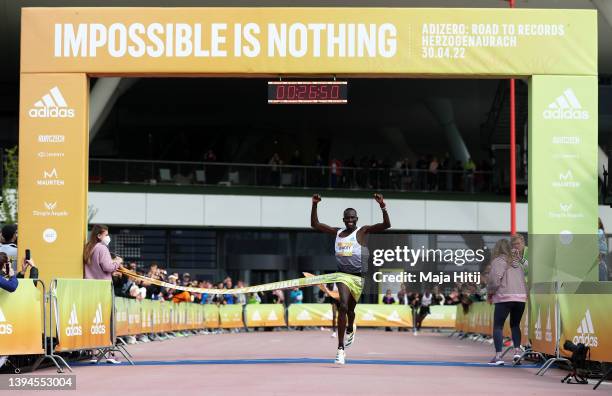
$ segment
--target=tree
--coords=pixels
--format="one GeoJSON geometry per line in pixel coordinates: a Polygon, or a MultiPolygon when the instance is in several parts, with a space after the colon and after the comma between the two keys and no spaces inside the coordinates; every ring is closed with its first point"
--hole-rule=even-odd
{"type": "Polygon", "coordinates": [[[5,224],[13,224],[17,222],[18,183],[18,146],[4,150],[5,157],[4,155],[4,182],[2,186],[2,201],[0,205],[0,213],[2,216],[5,224]]]}

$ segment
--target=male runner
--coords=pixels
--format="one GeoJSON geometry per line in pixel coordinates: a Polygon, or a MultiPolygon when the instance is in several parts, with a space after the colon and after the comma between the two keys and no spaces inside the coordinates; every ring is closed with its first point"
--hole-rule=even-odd
{"type": "MultiPolygon", "coordinates": [[[[382,210],[383,218],[383,223],[367,226],[357,227],[358,218],[356,210],[352,208],[345,209],[343,215],[344,229],[331,227],[318,221],[317,206],[321,199],[319,193],[312,196],[311,227],[319,231],[336,236],[335,245],[335,254],[338,266],[338,271],[352,275],[363,276],[367,262],[367,234],[385,230],[391,227],[385,203],[381,194],[374,194],[374,198],[382,210]]],[[[340,300],[338,306],[338,348],[335,361],[336,364],[345,364],[345,349],[354,343],[356,327],[354,323],[356,301],[348,287],[342,283],[337,283],[340,300]],[[348,338],[344,344],[345,330],[348,338]]]]}

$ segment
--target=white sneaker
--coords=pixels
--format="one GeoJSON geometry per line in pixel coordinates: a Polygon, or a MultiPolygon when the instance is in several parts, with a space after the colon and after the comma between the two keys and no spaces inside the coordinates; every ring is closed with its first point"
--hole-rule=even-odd
{"type": "Polygon", "coordinates": [[[342,349],[338,349],[334,363],[337,364],[344,365],[345,363],[346,358],[346,354],[344,350],[342,349]]]}
{"type": "Polygon", "coordinates": [[[488,365],[495,366],[502,366],[504,365],[504,361],[496,356],[488,362],[488,365]]]}
{"type": "Polygon", "coordinates": [[[354,323],[352,332],[347,334],[345,344],[345,348],[347,348],[351,346],[354,343],[356,330],[356,324],[354,323]]]}
{"type": "Polygon", "coordinates": [[[332,332],[331,337],[333,338],[337,338],[337,333],[336,332],[332,332]]]}
{"type": "Polygon", "coordinates": [[[121,364],[121,362],[113,358],[107,358],[106,361],[106,363],[111,364],[121,364]]]}
{"type": "Polygon", "coordinates": [[[89,360],[89,363],[92,364],[96,364],[98,363],[98,359],[97,358],[93,358],[89,360]]]}

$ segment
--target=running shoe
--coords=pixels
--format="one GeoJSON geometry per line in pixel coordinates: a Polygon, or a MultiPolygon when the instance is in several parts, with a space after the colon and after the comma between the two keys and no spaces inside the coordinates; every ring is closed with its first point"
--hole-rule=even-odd
{"type": "Polygon", "coordinates": [[[107,358],[106,361],[106,363],[111,364],[121,364],[121,362],[113,358],[107,358]]]}
{"type": "Polygon", "coordinates": [[[351,346],[354,343],[356,330],[356,324],[354,323],[352,332],[347,334],[345,344],[345,348],[347,348],[351,346]]]}
{"type": "Polygon", "coordinates": [[[488,362],[488,365],[495,366],[500,366],[504,365],[504,361],[496,356],[488,362]]]}
{"type": "Polygon", "coordinates": [[[346,354],[344,349],[338,349],[334,363],[337,364],[344,365],[345,363],[346,358],[346,354]]]}
{"type": "Polygon", "coordinates": [[[336,332],[332,332],[331,337],[333,338],[337,338],[337,333],[336,332]]]}

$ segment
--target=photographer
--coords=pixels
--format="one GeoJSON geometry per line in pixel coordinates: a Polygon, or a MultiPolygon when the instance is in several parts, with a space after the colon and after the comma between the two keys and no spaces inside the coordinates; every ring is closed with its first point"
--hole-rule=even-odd
{"type": "Polygon", "coordinates": [[[510,325],[514,349],[514,359],[520,358],[521,333],[520,322],[524,311],[527,298],[527,288],[525,280],[525,262],[522,258],[518,249],[511,249],[510,242],[506,239],[501,239],[496,244],[492,253],[492,262],[487,284],[488,296],[487,301],[495,304],[494,317],[493,336],[496,353],[495,357],[488,364],[498,366],[505,364],[502,358],[503,327],[506,319],[510,314],[510,325]]]}
{"type": "Polygon", "coordinates": [[[35,264],[32,258],[28,260],[24,258],[24,259],[21,266],[21,270],[17,273],[17,278],[24,278],[26,277],[26,273],[29,268],[29,278],[32,279],[37,279],[39,278],[39,274],[38,269],[35,265],[35,264]]]}
{"type": "Polygon", "coordinates": [[[17,224],[8,224],[3,226],[1,231],[1,235],[0,252],[6,253],[9,259],[13,264],[13,270],[16,270],[17,256],[17,224]]]}
{"type": "Polygon", "coordinates": [[[2,268],[2,276],[0,276],[0,289],[5,290],[11,293],[17,289],[18,285],[18,281],[16,277],[12,266],[6,253],[0,251],[0,268],[2,268]]]}

